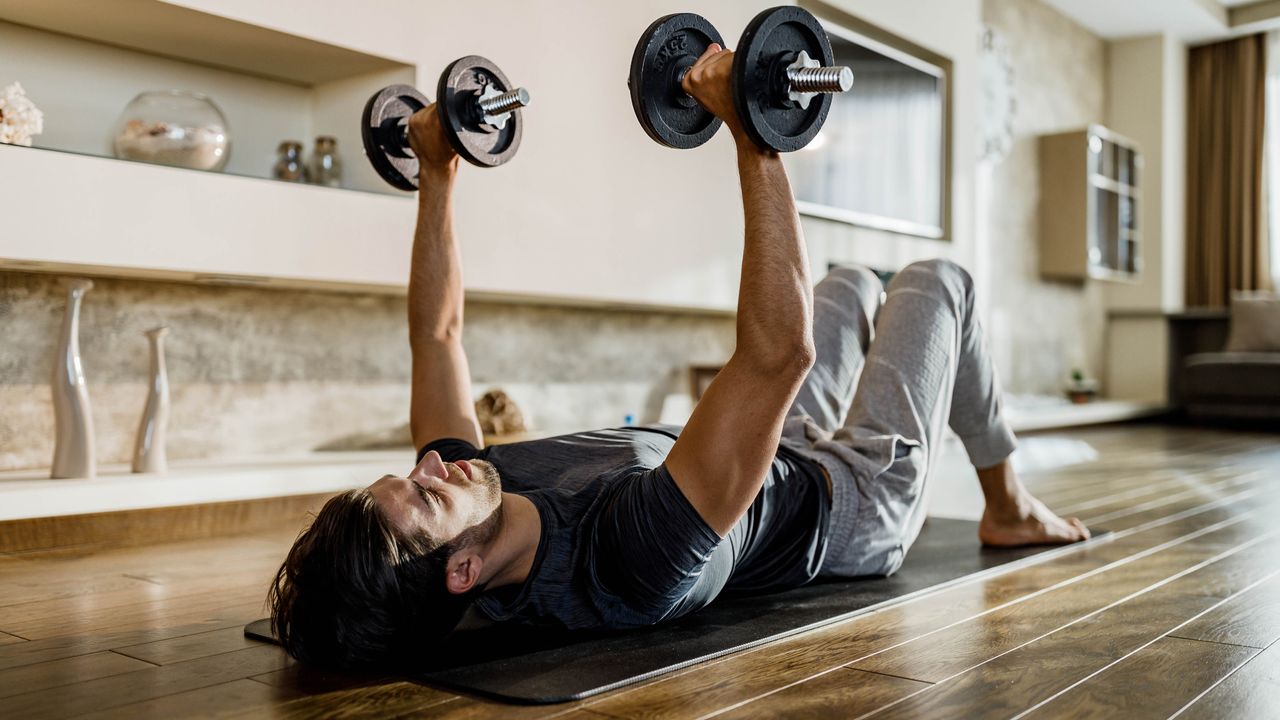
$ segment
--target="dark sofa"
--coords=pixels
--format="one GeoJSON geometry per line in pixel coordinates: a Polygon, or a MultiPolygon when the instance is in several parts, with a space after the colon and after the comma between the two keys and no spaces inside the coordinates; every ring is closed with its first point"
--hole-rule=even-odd
{"type": "Polygon", "coordinates": [[[1188,417],[1201,420],[1259,421],[1269,423],[1280,421],[1280,352],[1225,352],[1230,328],[1230,312],[1217,310],[1195,310],[1170,315],[1170,396],[1172,404],[1188,417]]]}

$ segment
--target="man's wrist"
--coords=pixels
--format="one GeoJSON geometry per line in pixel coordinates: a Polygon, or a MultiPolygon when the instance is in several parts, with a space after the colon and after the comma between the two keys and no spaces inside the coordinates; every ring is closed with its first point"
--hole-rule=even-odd
{"type": "Polygon", "coordinates": [[[775,159],[779,157],[779,154],[773,150],[762,148],[753,141],[744,133],[743,134],[734,136],[736,147],[736,151],[739,161],[753,161],[775,159]]]}
{"type": "Polygon", "coordinates": [[[441,164],[420,162],[419,173],[420,179],[438,182],[442,180],[452,180],[456,176],[458,168],[458,158],[455,157],[448,162],[441,164]]]}

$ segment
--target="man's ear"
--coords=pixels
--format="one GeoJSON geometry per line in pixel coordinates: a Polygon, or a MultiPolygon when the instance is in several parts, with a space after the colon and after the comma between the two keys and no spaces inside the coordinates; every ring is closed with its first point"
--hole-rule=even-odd
{"type": "Polygon", "coordinates": [[[475,548],[467,548],[456,553],[449,559],[447,568],[446,585],[449,592],[453,594],[463,594],[473,589],[479,580],[483,564],[483,559],[475,548]]]}

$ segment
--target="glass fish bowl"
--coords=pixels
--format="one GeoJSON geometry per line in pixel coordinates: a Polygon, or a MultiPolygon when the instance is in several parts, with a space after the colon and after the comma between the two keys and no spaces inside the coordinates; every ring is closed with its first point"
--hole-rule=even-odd
{"type": "Polygon", "coordinates": [[[116,125],[113,147],[116,158],[201,170],[220,171],[225,167],[230,155],[231,137],[225,116],[211,99],[201,94],[179,90],[141,92],[125,107],[116,125]]]}

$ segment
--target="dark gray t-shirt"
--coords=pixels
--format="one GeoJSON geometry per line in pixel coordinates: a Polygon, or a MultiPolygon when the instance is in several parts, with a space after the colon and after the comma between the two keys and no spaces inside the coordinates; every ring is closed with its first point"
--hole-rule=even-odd
{"type": "Polygon", "coordinates": [[[601,430],[478,449],[465,440],[442,439],[423,447],[418,457],[433,449],[446,461],[478,458],[492,463],[500,474],[503,490],[527,497],[539,511],[542,532],[529,578],[521,586],[509,586],[482,593],[476,605],[489,618],[571,629],[640,627],[684,615],[707,605],[722,592],[759,593],[798,587],[815,578],[825,553],[830,504],[825,479],[816,463],[780,446],[764,485],[746,514],[723,539],[705,523],[674,482],[663,463],[681,429],[674,426],[644,426],[601,430]]]}

